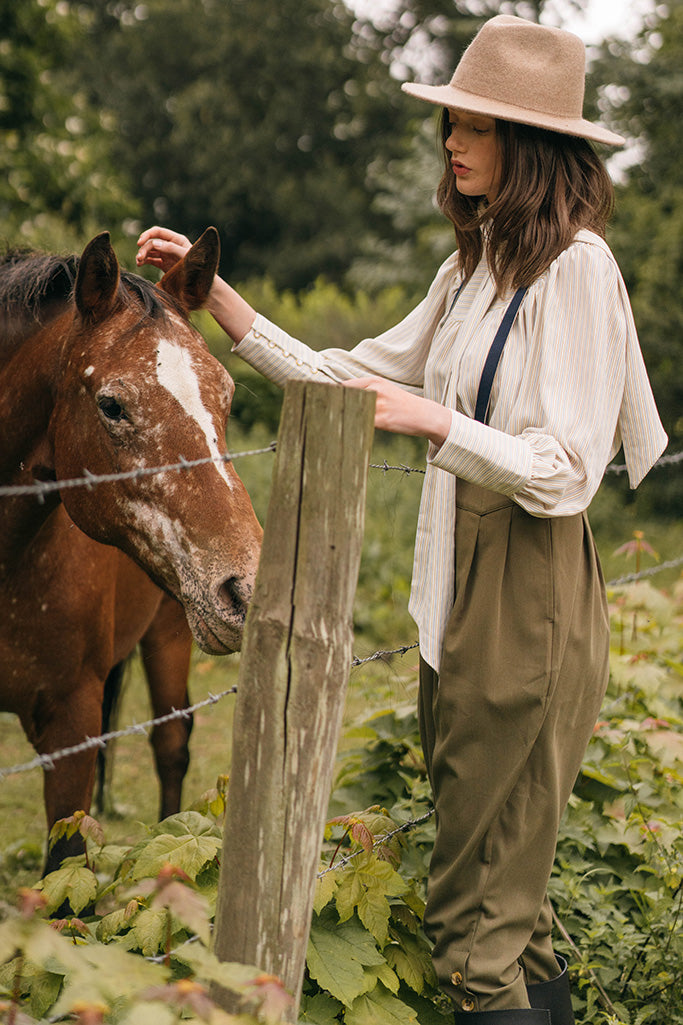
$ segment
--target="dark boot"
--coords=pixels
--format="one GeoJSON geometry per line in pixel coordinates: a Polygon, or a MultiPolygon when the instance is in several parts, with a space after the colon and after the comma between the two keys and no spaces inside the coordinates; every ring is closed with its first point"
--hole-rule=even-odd
{"type": "Polygon", "coordinates": [[[555,955],[561,970],[559,975],[549,981],[528,985],[527,990],[529,1001],[532,1008],[549,1010],[552,1025],[575,1025],[575,1019],[571,1002],[569,978],[566,960],[559,955],[555,955]]]}
{"type": "Polygon", "coordinates": [[[478,1012],[455,1012],[454,1019],[456,1025],[552,1025],[549,1011],[542,1009],[506,1009],[478,1012]]]}

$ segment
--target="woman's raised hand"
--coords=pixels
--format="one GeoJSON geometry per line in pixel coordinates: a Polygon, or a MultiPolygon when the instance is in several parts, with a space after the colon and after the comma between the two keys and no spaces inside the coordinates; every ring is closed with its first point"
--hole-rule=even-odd
{"type": "Polygon", "coordinates": [[[144,231],[140,236],[137,243],[140,248],[136,256],[137,265],[149,264],[158,267],[165,273],[172,268],[187,252],[192,247],[188,237],[163,227],[155,226],[144,231]]]}

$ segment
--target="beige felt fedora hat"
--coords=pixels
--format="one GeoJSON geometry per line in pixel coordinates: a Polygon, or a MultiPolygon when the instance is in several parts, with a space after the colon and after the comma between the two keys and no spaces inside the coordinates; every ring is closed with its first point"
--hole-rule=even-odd
{"type": "Polygon", "coordinates": [[[402,88],[406,93],[432,103],[515,122],[531,125],[612,145],[623,145],[622,137],[583,118],[583,107],[585,80],[585,48],[582,40],[571,32],[541,25],[517,17],[501,15],[486,21],[464,53],[448,86],[432,86],[415,83],[403,83],[402,88]]]}

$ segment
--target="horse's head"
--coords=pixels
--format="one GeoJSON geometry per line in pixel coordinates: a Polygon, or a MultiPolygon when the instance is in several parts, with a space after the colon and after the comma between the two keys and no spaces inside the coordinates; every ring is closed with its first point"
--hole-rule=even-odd
{"type": "Polygon", "coordinates": [[[100,542],[115,545],[135,560],[157,583],[181,601],[198,644],[207,651],[221,653],[239,648],[246,609],[253,588],[262,533],[245,489],[231,463],[225,461],[225,430],[235,384],[222,365],[213,357],[186,315],[205,303],[218,263],[218,235],[210,228],[157,287],[134,275],[121,273],[107,233],[94,237],[81,256],[75,288],[75,308],[54,387],[55,403],[49,431],[57,480],[83,476],[84,469],[95,475],[124,473],[203,459],[198,467],[136,476],[94,486],[62,489],[62,499],[71,518],[83,531],[100,542]]]}

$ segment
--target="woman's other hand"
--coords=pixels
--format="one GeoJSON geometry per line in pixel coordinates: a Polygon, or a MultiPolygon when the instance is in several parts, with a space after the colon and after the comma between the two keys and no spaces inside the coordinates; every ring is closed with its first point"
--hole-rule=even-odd
{"type": "Polygon", "coordinates": [[[191,247],[191,243],[187,237],[164,227],[154,226],[144,231],[140,236],[137,243],[140,248],[136,256],[136,262],[138,266],[149,264],[157,267],[165,273],[171,269],[177,262],[183,258],[191,247]]]}
{"type": "Polygon", "coordinates": [[[406,391],[398,386],[380,377],[364,377],[346,380],[344,386],[373,391],[376,395],[375,422],[376,428],[399,434],[422,436],[427,438],[439,448],[447,438],[451,425],[451,412],[441,404],[406,391]]]}

